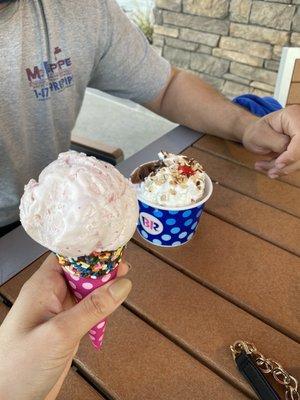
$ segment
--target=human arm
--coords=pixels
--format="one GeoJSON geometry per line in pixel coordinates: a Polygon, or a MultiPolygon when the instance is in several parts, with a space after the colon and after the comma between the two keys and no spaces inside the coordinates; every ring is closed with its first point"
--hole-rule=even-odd
{"type": "Polygon", "coordinates": [[[166,118],[195,130],[211,134],[222,138],[241,142],[248,150],[260,154],[270,155],[271,159],[256,163],[256,168],[267,172],[270,177],[274,178],[283,174],[293,172],[300,168],[300,106],[291,106],[262,118],[256,117],[241,107],[235,105],[209,85],[193,74],[173,68],[170,78],[158,96],[153,100],[145,104],[147,108],[166,118]]]}
{"type": "Polygon", "coordinates": [[[267,160],[255,163],[256,169],[264,171],[272,178],[300,170],[300,106],[291,106],[261,118],[254,116],[242,108],[232,103],[209,85],[195,75],[173,68],[170,78],[163,89],[155,99],[145,104],[147,108],[173,121],[191,128],[223,138],[240,142],[249,150],[255,153],[270,156],[267,160]]]}
{"type": "Polygon", "coordinates": [[[173,68],[168,82],[158,96],[152,101],[144,105],[154,112],[172,121],[195,130],[211,134],[223,138],[241,142],[244,131],[247,125],[258,120],[258,118],[242,108],[233,104],[224,96],[203,80],[191,73],[173,68]]]}

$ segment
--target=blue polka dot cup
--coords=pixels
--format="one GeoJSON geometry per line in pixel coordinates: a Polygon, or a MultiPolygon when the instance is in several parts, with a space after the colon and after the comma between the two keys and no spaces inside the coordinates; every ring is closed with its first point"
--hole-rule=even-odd
{"type": "Polygon", "coordinates": [[[139,211],[139,218],[137,228],[140,235],[147,241],[155,245],[163,247],[174,247],[182,245],[186,243],[192,239],[196,231],[206,202],[210,197],[213,190],[213,186],[211,180],[207,174],[205,174],[205,189],[203,197],[200,201],[191,205],[183,207],[174,207],[172,208],[153,204],[143,199],[138,193],[139,211]]]}

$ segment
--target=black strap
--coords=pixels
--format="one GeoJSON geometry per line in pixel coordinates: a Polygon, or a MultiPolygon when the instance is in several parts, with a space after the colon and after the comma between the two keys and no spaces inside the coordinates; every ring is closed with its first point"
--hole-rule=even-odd
{"type": "Polygon", "coordinates": [[[263,374],[255,364],[250,355],[246,354],[245,352],[241,352],[236,358],[235,361],[239,370],[241,373],[249,383],[256,393],[260,400],[280,400],[280,397],[270,384],[263,374]]]}

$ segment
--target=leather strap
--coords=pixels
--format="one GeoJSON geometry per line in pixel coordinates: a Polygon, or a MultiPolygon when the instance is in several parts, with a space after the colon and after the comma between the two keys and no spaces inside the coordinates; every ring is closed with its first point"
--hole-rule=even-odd
{"type": "Polygon", "coordinates": [[[246,354],[246,352],[241,352],[235,359],[236,364],[239,370],[244,377],[249,383],[257,395],[261,400],[280,400],[280,397],[268,381],[263,374],[255,364],[250,355],[246,354]]]}

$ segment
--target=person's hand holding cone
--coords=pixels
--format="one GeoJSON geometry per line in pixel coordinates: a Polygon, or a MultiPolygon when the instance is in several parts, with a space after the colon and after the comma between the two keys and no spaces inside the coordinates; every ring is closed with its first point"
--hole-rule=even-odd
{"type": "Polygon", "coordinates": [[[95,290],[77,305],[66,284],[62,270],[55,257],[52,253],[24,285],[17,299],[0,328],[0,398],[7,400],[20,399],[24,400],[41,399],[55,399],[66,376],[81,339],[99,320],[103,320],[109,315],[125,300],[131,289],[131,281],[123,278],[128,270],[127,264],[121,261],[116,279],[95,290]]]}

